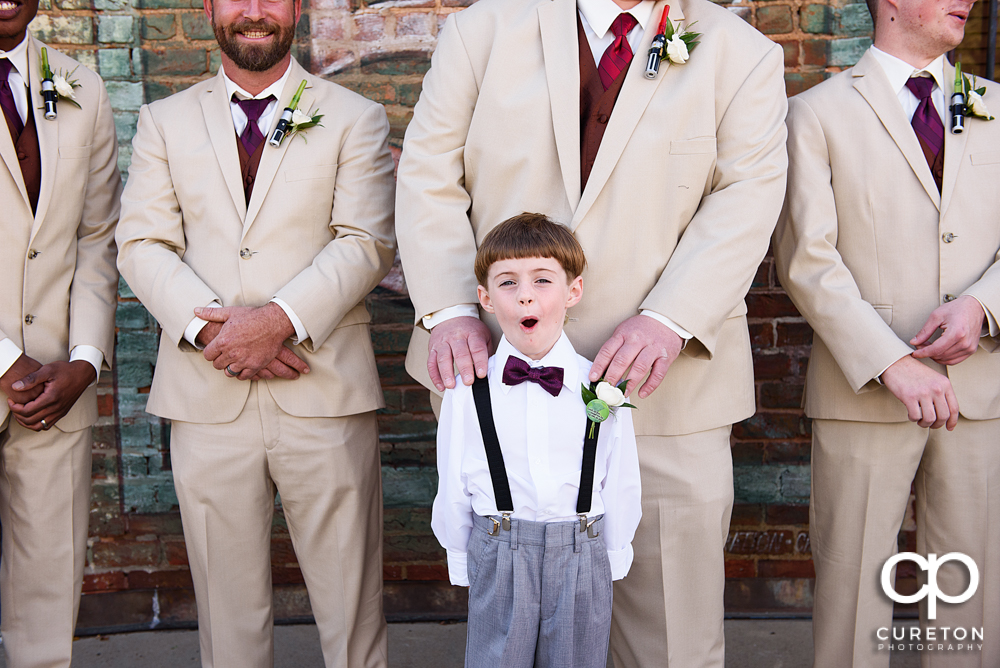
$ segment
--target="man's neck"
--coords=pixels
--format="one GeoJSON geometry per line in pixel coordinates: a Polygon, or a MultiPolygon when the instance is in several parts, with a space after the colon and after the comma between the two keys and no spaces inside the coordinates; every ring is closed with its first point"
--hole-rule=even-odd
{"type": "Polygon", "coordinates": [[[284,75],[290,64],[291,55],[287,54],[280,62],[273,67],[265,71],[257,72],[241,69],[223,53],[221,57],[224,70],[227,77],[241,88],[253,96],[257,95],[280,79],[284,75]]]}
{"type": "Polygon", "coordinates": [[[910,36],[894,30],[889,26],[881,26],[876,31],[873,44],[876,48],[905,62],[919,70],[924,68],[942,54],[933,52],[926,43],[922,43],[910,36]]]}
{"type": "Polygon", "coordinates": [[[27,32],[26,31],[19,36],[0,38],[0,50],[7,52],[13,51],[16,48],[26,39],[27,32]]]}
{"type": "Polygon", "coordinates": [[[614,0],[615,4],[619,6],[623,11],[629,10],[640,4],[641,0],[614,0]]]}

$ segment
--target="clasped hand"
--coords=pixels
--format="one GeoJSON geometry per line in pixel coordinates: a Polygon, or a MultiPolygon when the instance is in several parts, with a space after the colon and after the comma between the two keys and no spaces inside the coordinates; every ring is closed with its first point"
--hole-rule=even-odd
{"type": "Polygon", "coordinates": [[[70,411],[86,388],[96,379],[95,369],[89,362],[82,360],[70,362],[58,361],[43,365],[23,353],[0,379],[0,389],[6,394],[9,408],[16,421],[26,428],[35,431],[48,430],[70,411]]]}
{"type": "Polygon", "coordinates": [[[310,371],[305,361],[284,345],[284,341],[294,334],[294,328],[285,313],[277,304],[269,303],[261,307],[196,308],[194,312],[197,317],[208,321],[197,337],[198,343],[205,346],[203,353],[206,359],[212,362],[214,367],[229,376],[241,380],[268,380],[276,377],[293,380],[310,371]]]}

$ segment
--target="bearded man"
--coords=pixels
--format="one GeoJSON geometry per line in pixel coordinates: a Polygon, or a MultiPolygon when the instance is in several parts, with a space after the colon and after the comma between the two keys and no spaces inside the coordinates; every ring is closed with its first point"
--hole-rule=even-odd
{"type": "Polygon", "coordinates": [[[387,146],[388,124],[382,107],[340,87],[309,75],[289,54],[301,0],[206,0],[205,7],[223,54],[218,76],[141,109],[118,237],[122,275],[163,328],[147,411],[172,420],[171,457],[198,609],[202,664],[207,668],[264,668],[273,664],[270,532],[277,491],[309,594],[327,666],[386,666],[386,627],[382,612],[381,487],[375,409],[383,405],[363,300],[390,268],[393,257],[393,163],[387,146]],[[285,137],[273,135],[285,111],[295,109],[285,137]]]}

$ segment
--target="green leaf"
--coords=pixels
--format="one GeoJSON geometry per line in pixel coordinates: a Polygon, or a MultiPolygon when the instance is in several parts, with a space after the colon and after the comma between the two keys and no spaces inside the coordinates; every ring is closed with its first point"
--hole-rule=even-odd
{"type": "Polygon", "coordinates": [[[636,406],[629,403],[622,403],[620,407],[635,409],[637,409],[637,407],[636,406]]]}
{"type": "Polygon", "coordinates": [[[627,383],[627,379],[622,379],[618,385],[616,386],[617,388],[618,389],[624,393],[626,389],[627,383]]]}
{"type": "Polygon", "coordinates": [[[672,22],[668,17],[665,24],[664,36],[668,42],[671,40],[674,34],[674,28],[672,22]]]}
{"type": "Polygon", "coordinates": [[[596,393],[594,392],[585,385],[581,383],[581,396],[585,404],[588,404],[592,401],[597,399],[596,393]]]}

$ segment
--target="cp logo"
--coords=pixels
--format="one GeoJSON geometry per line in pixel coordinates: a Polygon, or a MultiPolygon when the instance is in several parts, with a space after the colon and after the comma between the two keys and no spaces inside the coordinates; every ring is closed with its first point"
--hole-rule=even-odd
{"type": "Polygon", "coordinates": [[[950,604],[962,603],[970,599],[976,592],[979,582],[979,572],[974,560],[965,554],[956,552],[949,553],[938,559],[935,553],[928,554],[927,560],[917,553],[905,552],[894,555],[886,562],[881,573],[881,585],[886,594],[894,601],[906,604],[919,601],[924,598],[928,598],[927,614],[929,619],[936,620],[936,604],[938,599],[950,604]],[[896,592],[890,579],[893,566],[902,561],[912,561],[927,573],[927,584],[923,585],[915,594],[908,596],[901,595],[896,592]],[[937,573],[941,565],[950,561],[958,561],[965,565],[970,575],[970,582],[966,591],[956,596],[948,595],[939,589],[937,583],[937,573]]]}

